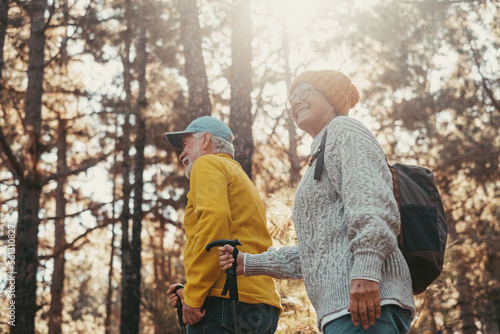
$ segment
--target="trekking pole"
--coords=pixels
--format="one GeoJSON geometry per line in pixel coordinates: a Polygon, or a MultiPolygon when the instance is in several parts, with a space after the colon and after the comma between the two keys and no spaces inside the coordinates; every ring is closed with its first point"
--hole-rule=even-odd
{"type": "Polygon", "coordinates": [[[233,263],[232,267],[225,271],[226,275],[226,281],[221,295],[225,296],[229,290],[229,298],[231,301],[232,307],[232,311],[234,322],[234,330],[235,334],[240,334],[240,327],[238,317],[238,301],[237,274],[236,275],[237,258],[239,251],[236,247],[241,244],[238,239],[232,240],[220,239],[211,242],[205,246],[208,253],[213,247],[218,246],[230,245],[230,246],[234,247],[233,252],[234,263],[233,263]]]}
{"type": "Polygon", "coordinates": [[[178,290],[183,288],[183,286],[181,285],[179,285],[174,288],[174,293],[178,298],[178,300],[175,306],[177,310],[177,313],[179,324],[182,330],[182,333],[185,334],[187,333],[186,329],[186,325],[183,321],[182,303],[181,300],[180,296],[177,293],[178,290]]]}

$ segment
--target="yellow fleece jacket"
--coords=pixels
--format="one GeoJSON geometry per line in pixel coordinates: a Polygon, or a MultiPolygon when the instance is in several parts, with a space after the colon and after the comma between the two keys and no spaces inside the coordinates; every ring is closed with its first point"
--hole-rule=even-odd
{"type": "MultiPolygon", "coordinates": [[[[265,207],[254,185],[237,162],[226,154],[210,154],[199,157],[193,165],[190,176],[190,190],[187,196],[188,200],[185,212],[184,223],[187,238],[187,242],[184,253],[184,263],[186,271],[186,282],[183,294],[185,303],[190,307],[199,308],[203,305],[205,298],[209,296],[226,298],[230,296],[221,296],[227,274],[221,269],[219,262],[218,247],[214,247],[209,253],[204,248],[209,242],[220,239],[227,239],[232,240],[238,238],[243,245],[237,248],[246,253],[256,254],[264,252],[272,245],[272,240],[267,229],[265,207]]],[[[238,276],[238,283],[239,301],[251,304],[262,303],[274,306],[282,310],[279,296],[272,278],[265,276],[246,277],[238,276]]]]}

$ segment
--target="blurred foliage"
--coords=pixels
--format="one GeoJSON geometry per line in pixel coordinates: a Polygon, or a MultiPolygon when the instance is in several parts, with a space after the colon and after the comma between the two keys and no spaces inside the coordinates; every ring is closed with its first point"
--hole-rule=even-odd
{"type": "MultiPolygon", "coordinates": [[[[449,238],[443,274],[424,294],[416,296],[417,314],[410,333],[500,333],[500,107],[500,1],[419,1],[381,0],[368,3],[361,1],[309,1],[305,3],[252,1],[252,63],[253,77],[252,108],[254,145],[253,178],[268,208],[269,229],[277,247],[296,243],[291,213],[295,185],[290,180],[290,149],[287,119],[283,111],[288,79],[305,69],[338,68],[350,76],[361,92],[361,103],[351,112],[376,134],[390,160],[425,165],[435,172],[449,220],[449,238]],[[284,47],[285,35],[289,42],[289,50],[284,47]]],[[[38,167],[44,176],[51,176],[57,171],[57,117],[68,119],[68,169],[77,170],[92,161],[93,165],[69,176],[66,188],[66,275],[64,291],[63,333],[103,332],[111,248],[115,248],[112,281],[112,334],[119,331],[121,269],[119,243],[112,244],[111,224],[116,224],[124,204],[120,196],[123,185],[122,154],[118,148],[123,138],[124,82],[122,64],[124,1],[94,0],[69,1],[66,15],[60,2],[52,2],[47,15],[52,20],[46,30],[46,58],[42,118],[42,157],[38,167]]],[[[190,121],[178,15],[174,1],[129,0],[135,10],[142,5],[148,22],[147,47],[146,165],[144,173],[141,333],[165,333],[171,329],[179,332],[175,312],[164,293],[169,284],[183,281],[182,253],[185,240],[181,222],[189,184],[177,159],[177,154],[166,142],[162,133],[184,128],[190,121]]],[[[29,148],[30,138],[23,126],[27,84],[29,25],[21,0],[11,3],[4,52],[0,98],[0,126],[16,158],[21,159],[29,148]]],[[[230,2],[216,0],[198,0],[199,16],[213,115],[227,122],[230,111],[230,2]]],[[[47,333],[53,265],[55,198],[55,179],[45,183],[40,203],[39,256],[36,329],[47,333]]],[[[316,316],[300,281],[276,281],[285,309],[278,328],[279,333],[317,333],[316,316]]],[[[17,224],[17,184],[4,151],[0,150],[0,228],[3,241],[8,224],[17,224]]],[[[7,281],[6,252],[0,250],[0,308],[5,309],[7,281]]],[[[311,140],[299,130],[295,138],[300,166],[303,172],[311,140]]],[[[132,71],[132,101],[138,97],[137,73],[132,71]]],[[[134,65],[137,37],[133,35],[130,61],[134,65]]],[[[0,332],[8,332],[6,321],[1,319],[0,332]]]]}

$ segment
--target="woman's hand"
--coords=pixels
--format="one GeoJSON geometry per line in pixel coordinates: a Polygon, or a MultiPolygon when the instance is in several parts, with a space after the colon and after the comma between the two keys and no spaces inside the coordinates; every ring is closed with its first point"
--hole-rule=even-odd
{"type": "MultiPolygon", "coordinates": [[[[228,245],[219,248],[219,255],[220,265],[224,271],[230,269],[234,263],[233,252],[234,247],[228,245]]],[[[240,251],[237,257],[237,261],[236,274],[241,276],[244,272],[244,253],[240,251]]]]}
{"type": "Polygon", "coordinates": [[[366,331],[371,326],[375,326],[375,319],[379,318],[381,313],[380,298],[380,290],[379,283],[375,281],[360,279],[354,279],[351,281],[350,296],[350,301],[348,310],[351,314],[352,321],[355,327],[358,327],[360,320],[363,327],[366,331]]]}

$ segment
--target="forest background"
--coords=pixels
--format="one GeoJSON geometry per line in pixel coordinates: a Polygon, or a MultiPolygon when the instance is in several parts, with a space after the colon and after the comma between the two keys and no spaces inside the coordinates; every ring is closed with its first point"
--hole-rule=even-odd
{"type": "MultiPolygon", "coordinates": [[[[307,160],[311,139],[298,130],[284,108],[288,84],[304,69],[339,69],[351,77],[361,93],[361,101],[350,114],[370,128],[383,146],[389,160],[426,166],[435,172],[449,222],[449,237],[443,274],[426,292],[416,297],[418,315],[410,333],[500,333],[500,181],[499,177],[500,69],[500,2],[496,0],[461,1],[449,0],[298,1],[228,0],[0,0],[0,270],[0,333],[179,333],[175,312],[164,293],[170,283],[183,282],[182,252],[185,239],[181,221],[189,185],[175,153],[163,137],[163,132],[182,129],[194,118],[210,114],[228,123],[235,134],[236,158],[257,186],[268,209],[268,225],[277,246],[296,243],[290,214],[294,191],[307,160]]],[[[285,310],[277,333],[317,333],[315,316],[301,281],[277,281],[285,310]]]]}

